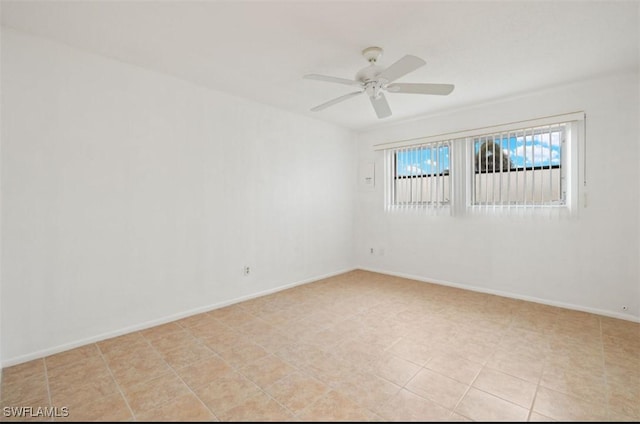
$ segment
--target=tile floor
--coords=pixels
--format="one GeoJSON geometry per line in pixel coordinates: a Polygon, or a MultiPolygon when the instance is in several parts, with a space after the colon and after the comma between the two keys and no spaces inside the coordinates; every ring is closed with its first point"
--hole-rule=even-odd
{"type": "Polygon", "coordinates": [[[3,370],[1,407],[22,406],[68,407],[68,419],[77,421],[420,421],[640,421],[640,324],[569,310],[362,271],[355,271],[120,337],[114,338],[15,366],[3,370]]]}

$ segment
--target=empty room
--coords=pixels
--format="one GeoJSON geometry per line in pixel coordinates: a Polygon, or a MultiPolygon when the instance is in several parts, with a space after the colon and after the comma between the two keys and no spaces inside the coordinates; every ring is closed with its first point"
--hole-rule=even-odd
{"type": "Polygon", "coordinates": [[[640,2],[636,1],[56,1],[0,1],[0,421],[640,421],[640,2]]]}

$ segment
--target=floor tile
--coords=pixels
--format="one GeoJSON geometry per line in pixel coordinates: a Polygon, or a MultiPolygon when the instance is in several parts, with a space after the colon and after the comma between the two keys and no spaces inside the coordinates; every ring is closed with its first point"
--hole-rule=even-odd
{"type": "Polygon", "coordinates": [[[296,368],[287,363],[276,356],[270,354],[270,355],[262,357],[253,362],[251,362],[244,366],[239,368],[239,372],[254,382],[259,386],[264,388],[272,384],[290,374],[295,372],[296,368]]]}
{"type": "Polygon", "coordinates": [[[191,392],[184,382],[173,372],[169,372],[161,376],[146,382],[135,385],[125,389],[124,393],[131,408],[136,415],[156,408],[168,401],[179,396],[187,394],[191,392]]]}
{"type": "Polygon", "coordinates": [[[230,372],[233,369],[226,362],[216,355],[181,368],[176,369],[176,373],[180,376],[187,385],[193,389],[199,388],[207,385],[224,375],[230,372]]]}
{"type": "Polygon", "coordinates": [[[69,406],[68,410],[69,414],[66,418],[56,418],[55,421],[72,421],[76,422],[105,421],[113,422],[116,421],[132,421],[133,417],[131,411],[121,393],[116,392],[109,395],[89,399],[84,403],[73,406],[69,406]]]}
{"type": "Polygon", "coordinates": [[[607,421],[607,410],[605,404],[593,402],[567,395],[544,387],[539,387],[536,396],[533,407],[533,411],[549,417],[559,421],[607,421]]]}
{"type": "Polygon", "coordinates": [[[174,349],[163,351],[161,354],[162,358],[166,361],[168,365],[175,369],[181,368],[186,366],[209,358],[215,355],[213,351],[203,344],[194,339],[187,343],[177,345],[174,349]]]}
{"type": "Polygon", "coordinates": [[[447,408],[452,410],[470,387],[457,381],[428,369],[423,369],[406,385],[406,389],[411,391],[422,397],[433,401],[447,408]]]}
{"type": "Polygon", "coordinates": [[[504,373],[500,371],[485,367],[480,373],[473,383],[473,387],[528,409],[531,408],[532,404],[537,388],[535,384],[527,381],[504,373]]]}
{"type": "Polygon", "coordinates": [[[136,419],[143,422],[185,422],[208,421],[217,421],[217,417],[192,393],[189,393],[173,398],[157,407],[135,415],[136,419]]]}
{"type": "Polygon", "coordinates": [[[145,355],[132,357],[126,360],[121,360],[108,365],[116,381],[123,389],[151,380],[164,374],[172,370],[157,352],[154,351],[145,355]]]}
{"type": "Polygon", "coordinates": [[[543,415],[539,413],[532,411],[530,414],[528,421],[531,422],[553,422],[557,420],[555,420],[549,417],[543,415]]]}
{"type": "Polygon", "coordinates": [[[216,332],[205,337],[201,337],[201,339],[205,345],[217,353],[228,350],[239,344],[244,343],[249,341],[246,336],[230,328],[228,328],[216,332]]]}
{"type": "Polygon", "coordinates": [[[260,388],[254,383],[235,371],[230,371],[207,385],[193,390],[200,399],[216,416],[242,403],[248,398],[261,393],[260,388]]]}
{"type": "Polygon", "coordinates": [[[94,356],[75,362],[70,363],[66,365],[47,370],[49,384],[53,387],[61,385],[81,384],[90,381],[95,378],[110,377],[110,374],[107,365],[101,356],[94,356]]]}
{"type": "Polygon", "coordinates": [[[177,320],[175,323],[185,328],[190,329],[201,326],[206,326],[208,323],[217,322],[212,316],[205,312],[197,314],[177,320]]]}
{"type": "Polygon", "coordinates": [[[638,384],[638,380],[625,384],[615,380],[607,382],[607,400],[610,411],[617,414],[620,414],[635,418],[640,421],[640,384],[638,384]]]}
{"type": "Polygon", "coordinates": [[[482,365],[476,362],[473,362],[461,356],[451,354],[446,356],[440,354],[436,354],[429,360],[425,366],[426,368],[439,373],[467,385],[471,384],[481,370],[482,365]]]}
{"type": "Polygon", "coordinates": [[[42,399],[38,400],[33,400],[26,402],[22,402],[18,404],[10,403],[0,402],[0,406],[2,409],[2,413],[0,416],[0,421],[5,422],[50,422],[54,419],[51,415],[56,415],[60,417],[68,414],[68,410],[61,407],[52,410],[52,407],[47,399],[42,399]]]}
{"type": "Polygon", "coordinates": [[[455,412],[476,421],[494,422],[505,421],[509,422],[520,421],[527,421],[529,413],[528,409],[472,387],[456,407],[455,412]]]}
{"type": "Polygon", "coordinates": [[[451,410],[407,390],[402,389],[386,403],[378,406],[375,410],[383,419],[388,421],[415,422],[448,421],[451,417],[451,410]]]}
{"type": "Polygon", "coordinates": [[[46,357],[45,360],[47,370],[50,371],[58,367],[72,364],[89,359],[101,359],[101,354],[96,344],[90,344],[85,346],[80,347],[46,357]]]}
{"type": "Polygon", "coordinates": [[[28,378],[40,375],[42,377],[45,373],[45,366],[44,359],[38,359],[27,362],[2,369],[2,384],[4,385],[18,383],[28,378]]]}
{"type": "Polygon", "coordinates": [[[79,409],[83,405],[91,403],[94,399],[103,398],[118,392],[118,386],[109,372],[105,371],[93,374],[81,381],[66,383],[59,379],[51,381],[50,386],[50,392],[51,402],[55,405],[63,405],[75,409],[79,409]]]}
{"type": "Polygon", "coordinates": [[[604,373],[586,372],[579,368],[567,368],[550,365],[545,366],[539,385],[560,392],[587,400],[600,401],[606,397],[606,387],[604,373]]]}
{"type": "Polygon", "coordinates": [[[137,332],[128,334],[112,338],[96,343],[96,344],[103,355],[107,362],[120,358],[124,358],[131,354],[132,351],[136,351],[139,349],[148,349],[149,345],[148,340],[143,337],[137,332]]]}
{"type": "Polygon", "coordinates": [[[299,413],[298,416],[302,421],[311,421],[332,422],[336,421],[347,422],[358,422],[369,421],[374,418],[374,414],[348,397],[336,391],[332,390],[299,413]]]}
{"type": "Polygon", "coordinates": [[[24,379],[11,382],[6,384],[3,381],[2,388],[2,401],[10,406],[20,406],[31,402],[49,398],[47,382],[46,378],[44,374],[37,374],[24,379]]]}
{"type": "Polygon", "coordinates": [[[373,372],[377,375],[387,380],[400,386],[403,386],[417,374],[421,367],[414,363],[400,357],[390,354],[388,354],[381,357],[375,365],[373,372]]]}
{"type": "Polygon", "coordinates": [[[487,367],[501,371],[505,373],[528,381],[537,384],[541,376],[544,365],[544,359],[533,353],[515,350],[505,350],[499,347],[486,364],[487,367]]]}
{"type": "Polygon", "coordinates": [[[262,392],[258,393],[245,399],[235,406],[219,414],[222,421],[241,422],[281,422],[296,421],[295,416],[280,404],[270,397],[262,392]]]}
{"type": "Polygon", "coordinates": [[[433,349],[430,349],[427,345],[416,342],[406,338],[402,338],[396,343],[389,347],[387,351],[402,358],[412,362],[422,367],[427,361],[431,359],[434,353],[433,349]]]}
{"type": "Polygon", "coordinates": [[[351,375],[343,377],[336,385],[337,389],[358,403],[372,410],[387,402],[401,390],[400,386],[373,374],[361,372],[362,373],[352,373],[351,375]]]}
{"type": "Polygon", "coordinates": [[[178,347],[186,345],[191,345],[199,341],[187,330],[181,328],[177,331],[171,332],[161,337],[157,337],[150,340],[150,344],[161,354],[165,354],[170,351],[174,350],[178,347]]]}
{"type": "Polygon", "coordinates": [[[296,414],[300,412],[308,406],[322,397],[329,392],[330,387],[315,379],[309,376],[296,372],[281,379],[266,388],[265,391],[277,401],[296,414]]]}
{"type": "Polygon", "coordinates": [[[244,341],[233,346],[229,349],[218,352],[218,355],[233,367],[240,368],[248,363],[253,362],[261,358],[268,356],[270,354],[264,348],[254,343],[248,341],[244,341]]]}
{"type": "MultiPolygon", "coordinates": [[[[307,421],[525,421],[640,421],[640,324],[593,314],[357,270],[117,337],[113,337],[2,370],[0,406],[69,407],[70,416],[55,420],[110,421],[307,421]]],[[[50,417],[27,417],[33,421],[51,421],[50,417]]],[[[14,421],[18,417],[0,417],[0,421],[14,421]]]]}
{"type": "Polygon", "coordinates": [[[145,338],[151,341],[166,337],[173,334],[183,332],[184,328],[176,322],[172,322],[160,325],[146,329],[139,332],[145,338]]]}

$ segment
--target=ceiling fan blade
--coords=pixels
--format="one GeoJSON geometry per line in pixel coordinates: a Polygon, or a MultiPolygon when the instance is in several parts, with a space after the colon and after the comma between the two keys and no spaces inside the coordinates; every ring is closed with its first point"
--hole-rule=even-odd
{"type": "Polygon", "coordinates": [[[385,118],[392,115],[391,111],[388,103],[383,93],[379,93],[378,97],[370,97],[371,103],[379,119],[385,118]]]}
{"type": "Polygon", "coordinates": [[[385,79],[389,82],[391,82],[415,70],[426,64],[425,61],[415,56],[410,55],[406,55],[400,59],[380,73],[377,77],[385,79]]]}
{"type": "Polygon", "coordinates": [[[413,93],[418,94],[441,95],[447,95],[451,93],[455,86],[451,84],[440,84],[418,83],[395,83],[387,85],[387,91],[395,93],[413,93]]]}
{"type": "Polygon", "coordinates": [[[361,84],[360,82],[343,78],[328,76],[316,74],[308,74],[303,76],[303,78],[316,80],[328,82],[338,83],[348,85],[353,85],[360,86],[361,84]]]}
{"type": "Polygon", "coordinates": [[[363,91],[356,91],[358,92],[353,92],[339,97],[312,108],[311,111],[319,111],[338,103],[363,93],[363,91]]]}

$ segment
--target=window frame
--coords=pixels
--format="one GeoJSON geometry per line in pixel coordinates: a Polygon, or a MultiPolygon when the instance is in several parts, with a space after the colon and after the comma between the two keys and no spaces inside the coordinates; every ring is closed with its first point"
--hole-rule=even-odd
{"type": "MultiPolygon", "coordinates": [[[[420,143],[407,148],[389,149],[385,151],[385,209],[390,210],[421,210],[441,213],[449,210],[453,197],[452,178],[453,170],[451,154],[453,150],[452,142],[444,141],[420,143]],[[427,172],[403,175],[398,170],[398,154],[430,149],[440,155],[440,150],[447,148],[449,169],[438,172],[427,172]],[[418,186],[409,185],[409,201],[402,201],[398,200],[399,194],[398,180],[410,180],[416,178],[423,178],[420,182],[420,200],[411,200],[414,190],[418,192],[418,186]],[[428,181],[427,187],[422,185],[427,178],[436,178],[428,181]],[[425,187],[428,199],[422,198],[425,187]],[[433,187],[431,181],[435,181],[435,191],[433,187]],[[444,191],[438,193],[440,185],[444,191]],[[440,195],[443,200],[439,200],[440,195]],[[448,190],[443,189],[447,186],[448,190]]],[[[429,154],[429,160],[433,159],[433,153],[429,154]]]]}
{"type": "MultiPolygon", "coordinates": [[[[452,143],[449,141],[421,144],[411,148],[411,150],[422,151],[427,150],[436,151],[438,159],[440,156],[440,151],[444,149],[448,149],[448,167],[442,171],[429,173],[425,172],[406,175],[399,175],[398,168],[398,155],[402,153],[408,153],[409,149],[396,149],[392,151],[392,187],[389,200],[394,207],[441,207],[448,206],[452,200],[452,193],[451,182],[448,183],[449,188],[446,195],[444,189],[444,182],[441,178],[448,177],[452,181],[451,159],[452,143]],[[398,180],[405,180],[414,178],[436,178],[436,190],[435,197],[439,196],[438,189],[438,181],[442,182],[443,192],[442,196],[447,199],[440,201],[432,199],[433,190],[428,190],[429,200],[411,200],[412,194],[410,194],[410,200],[402,202],[398,200],[398,180]]],[[[433,153],[430,153],[429,159],[433,161],[433,153]]]]}
{"type": "MultiPolygon", "coordinates": [[[[506,132],[502,132],[467,138],[466,143],[467,154],[471,160],[471,168],[468,168],[469,189],[467,191],[467,207],[518,208],[547,207],[565,207],[567,203],[568,185],[571,179],[567,172],[570,159],[566,153],[572,131],[570,121],[542,126],[523,128],[506,132]],[[533,146],[535,146],[535,137],[550,132],[561,132],[560,149],[560,163],[556,165],[535,165],[535,160],[531,166],[525,164],[521,167],[512,168],[506,171],[500,171],[476,170],[476,160],[475,145],[478,140],[493,138],[495,143],[496,137],[504,138],[524,138],[525,153],[527,145],[527,137],[531,137],[533,146]],[[505,203],[502,198],[497,202],[482,202],[476,198],[478,192],[476,188],[476,174],[496,174],[497,172],[509,174],[523,172],[524,198],[523,202],[516,201],[505,203]],[[527,201],[526,171],[538,171],[560,169],[558,185],[559,199],[544,201],[544,193],[541,197],[543,201],[538,203],[535,199],[527,201]],[[561,131],[552,131],[557,127],[561,131]]],[[[535,180],[532,180],[533,188],[535,190],[535,180]]],[[[523,158],[526,162],[526,152],[523,158]]],[[[531,174],[534,179],[536,174],[531,174]]],[[[517,177],[515,182],[519,183],[517,177]]],[[[496,183],[494,179],[492,186],[496,183]]]]}
{"type": "Polygon", "coordinates": [[[489,209],[493,214],[519,214],[523,211],[531,213],[555,211],[556,215],[567,216],[577,216],[580,198],[585,199],[587,182],[586,177],[586,114],[582,111],[555,115],[534,119],[484,127],[483,128],[446,133],[432,136],[382,143],[374,146],[374,150],[384,152],[384,177],[385,181],[384,210],[394,211],[420,209],[426,211],[437,209],[447,209],[450,215],[457,216],[472,215],[481,211],[485,215],[489,209]],[[474,176],[473,154],[470,154],[472,139],[493,134],[515,132],[533,128],[554,126],[565,124],[565,133],[560,167],[563,172],[562,188],[564,199],[564,204],[536,204],[479,206],[472,203],[471,193],[471,180],[474,176]],[[450,195],[449,202],[440,208],[416,207],[398,205],[389,200],[395,175],[395,164],[389,160],[390,153],[405,148],[413,148],[436,142],[449,142],[450,195]]]}

